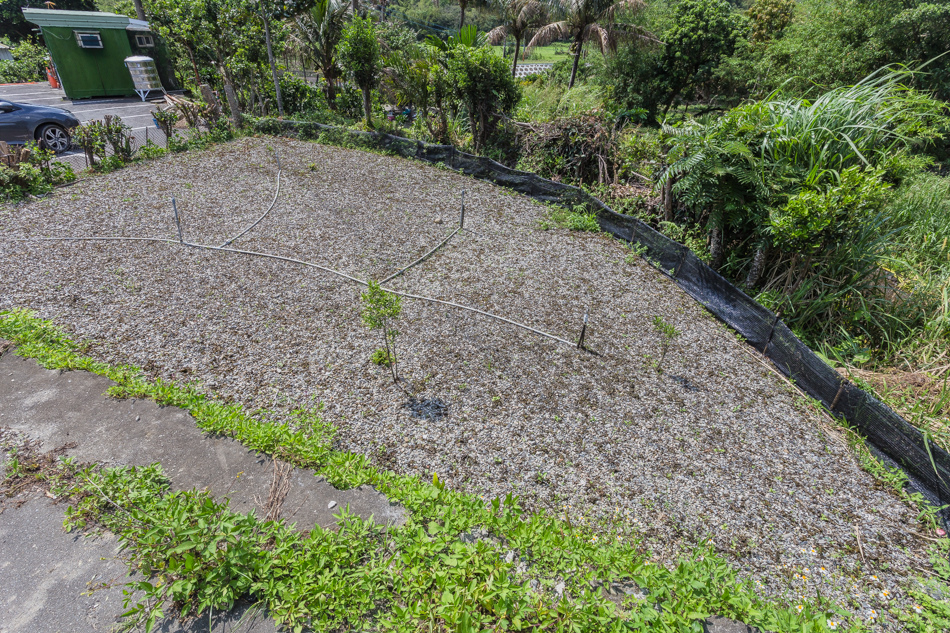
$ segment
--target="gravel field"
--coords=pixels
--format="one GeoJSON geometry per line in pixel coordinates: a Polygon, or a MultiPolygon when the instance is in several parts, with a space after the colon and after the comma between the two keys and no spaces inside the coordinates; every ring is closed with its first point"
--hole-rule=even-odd
{"type": "Polygon", "coordinates": [[[362,278],[384,278],[429,250],[456,227],[464,187],[467,228],[431,258],[390,283],[391,288],[473,306],[575,341],[586,309],[591,314],[586,341],[596,356],[475,314],[416,300],[403,300],[399,369],[414,397],[443,400],[448,412],[438,420],[413,417],[406,392],[368,360],[380,341],[359,323],[359,287],[344,279],[292,264],[170,245],[127,242],[0,242],[0,309],[30,307],[92,345],[89,354],[103,361],[141,365],[152,376],[200,381],[207,389],[256,409],[325,403],[324,415],[340,428],[340,448],[372,455],[376,463],[401,473],[437,474],[450,485],[489,497],[514,491],[535,508],[544,507],[583,522],[613,517],[637,527],[661,560],[669,561],[685,548],[708,538],[764,591],[794,603],[817,590],[864,619],[878,613],[877,627],[895,629],[887,605],[907,604],[902,588],[927,563],[915,513],[861,470],[846,443],[744,345],[666,278],[608,236],[538,228],[547,210],[529,199],[461,175],[401,159],[283,139],[244,139],[206,151],[176,155],[89,179],[43,200],[0,206],[0,236],[173,236],[176,232],[169,198],[176,197],[186,240],[218,245],[258,218],[274,197],[277,148],[283,167],[281,193],[272,214],[233,247],[305,259],[362,278]],[[681,330],[658,374],[652,366],[662,343],[651,322],[658,314],[681,330]],[[859,527],[866,565],[859,554],[855,527],[859,527]]]}

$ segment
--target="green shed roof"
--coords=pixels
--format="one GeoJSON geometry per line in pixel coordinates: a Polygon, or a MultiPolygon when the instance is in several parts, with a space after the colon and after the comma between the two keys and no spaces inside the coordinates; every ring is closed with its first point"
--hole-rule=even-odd
{"type": "Polygon", "coordinates": [[[140,21],[131,19],[126,16],[106,12],[74,11],[24,8],[22,9],[25,19],[29,22],[44,27],[91,28],[100,28],[127,29],[134,22],[141,25],[140,21]]]}

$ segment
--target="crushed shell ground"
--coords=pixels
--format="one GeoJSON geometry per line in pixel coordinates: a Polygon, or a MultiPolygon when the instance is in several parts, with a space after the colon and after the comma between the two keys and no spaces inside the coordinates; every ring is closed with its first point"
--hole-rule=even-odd
{"type": "Polygon", "coordinates": [[[863,620],[877,612],[876,627],[898,628],[888,608],[910,603],[903,590],[927,563],[915,513],[861,469],[844,440],[759,358],[659,272],[607,235],[540,229],[546,207],[492,185],[406,159],[272,138],[244,139],[206,151],[175,155],[91,178],[42,200],[0,207],[0,236],[175,236],[171,197],[176,197],[186,240],[217,246],[258,218],[274,197],[277,149],[283,168],[280,198],[271,214],[233,247],[305,259],[362,278],[382,279],[428,251],[457,225],[463,188],[466,229],[432,257],[389,284],[395,289],[465,304],[576,341],[585,310],[591,315],[585,341],[594,355],[475,314],[416,300],[404,300],[398,340],[399,371],[416,400],[439,399],[448,406],[441,417],[415,415],[406,392],[369,359],[381,342],[360,323],[359,287],[341,278],[292,264],[171,245],[125,242],[0,242],[0,308],[29,307],[91,344],[89,354],[106,362],[141,365],[150,376],[192,381],[252,409],[324,404],[323,414],[340,429],[338,447],[370,455],[381,467],[431,477],[433,472],[454,487],[489,497],[515,492],[533,508],[544,508],[581,522],[616,521],[641,536],[660,561],[669,562],[695,543],[710,541],[765,593],[792,604],[819,591],[863,620]],[[661,341],[651,322],[657,314],[680,329],[658,374],[652,363],[661,355],[661,341]],[[859,552],[855,530],[860,529],[865,563],[859,552]]]}

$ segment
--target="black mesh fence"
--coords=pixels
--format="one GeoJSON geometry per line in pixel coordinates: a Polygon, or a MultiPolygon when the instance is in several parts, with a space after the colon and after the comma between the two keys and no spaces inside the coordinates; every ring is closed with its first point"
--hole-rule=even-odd
{"type": "Polygon", "coordinates": [[[938,507],[950,501],[950,454],[927,440],[922,432],[868,393],[844,379],[795,336],[778,316],[755,301],[699,259],[686,247],[671,240],[636,218],[616,213],[600,201],[578,188],[544,179],[535,174],[511,169],[490,159],[460,152],[453,146],[432,145],[382,133],[358,132],[321,124],[263,119],[253,123],[259,132],[390,152],[400,156],[437,163],[535,198],[573,208],[580,205],[596,213],[602,230],[620,239],[638,244],[647,260],[672,278],[686,292],[739,334],[805,393],[845,420],[869,440],[873,451],[889,464],[901,467],[910,477],[911,485],[938,507]]]}

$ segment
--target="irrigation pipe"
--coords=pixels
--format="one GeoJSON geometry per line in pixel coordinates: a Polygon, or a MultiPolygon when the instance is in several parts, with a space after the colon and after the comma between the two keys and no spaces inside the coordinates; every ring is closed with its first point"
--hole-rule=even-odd
{"type": "Polygon", "coordinates": [[[461,227],[457,227],[453,232],[448,235],[445,239],[424,255],[410,264],[386,278],[380,282],[381,285],[387,283],[425,260],[446,243],[459,232],[463,229],[461,227]]]}
{"type": "Polygon", "coordinates": [[[225,247],[229,245],[246,234],[259,224],[271,211],[274,207],[279,196],[281,183],[281,175],[282,171],[279,158],[279,155],[275,149],[275,156],[278,167],[276,182],[276,190],[272,202],[265,212],[253,223],[242,232],[221,244],[221,247],[225,247]]]}
{"type": "MultiPolygon", "coordinates": [[[[240,254],[277,260],[314,268],[346,279],[367,287],[368,282],[338,271],[309,262],[292,258],[266,253],[216,246],[196,244],[163,238],[131,237],[69,237],[13,238],[0,237],[0,241],[139,241],[178,245],[207,250],[240,254]]],[[[546,338],[571,346],[576,348],[576,343],[564,339],[524,324],[479,309],[449,301],[383,288],[388,292],[401,297],[452,307],[484,316],[525,330],[546,338]]]]}

